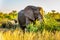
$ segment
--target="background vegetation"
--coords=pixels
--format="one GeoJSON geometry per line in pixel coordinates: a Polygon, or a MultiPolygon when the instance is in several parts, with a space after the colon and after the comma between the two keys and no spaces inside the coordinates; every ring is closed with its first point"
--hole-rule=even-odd
{"type": "Polygon", "coordinates": [[[13,21],[16,20],[17,20],[17,16],[18,14],[16,13],[19,13],[15,10],[11,11],[13,12],[7,13],[0,12],[0,28],[1,26],[0,31],[0,39],[3,40],[60,40],[60,13],[55,11],[56,10],[51,10],[51,12],[49,12],[45,14],[44,13],[44,17],[43,20],[44,20],[41,24],[40,22],[36,20],[34,25],[33,23],[32,23],[28,25],[27,26],[25,33],[23,33],[23,31],[19,28],[19,24],[17,24],[13,21]],[[3,25],[6,25],[6,28],[3,28],[3,25]]]}

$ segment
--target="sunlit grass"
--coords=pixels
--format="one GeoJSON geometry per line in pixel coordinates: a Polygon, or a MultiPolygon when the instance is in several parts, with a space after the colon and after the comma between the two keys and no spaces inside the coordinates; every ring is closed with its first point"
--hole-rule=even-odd
{"type": "Polygon", "coordinates": [[[60,40],[60,32],[56,31],[55,34],[51,32],[49,32],[45,30],[41,33],[42,32],[26,32],[23,34],[22,30],[21,30],[17,28],[18,29],[14,30],[2,31],[0,33],[0,40],[60,40]]]}

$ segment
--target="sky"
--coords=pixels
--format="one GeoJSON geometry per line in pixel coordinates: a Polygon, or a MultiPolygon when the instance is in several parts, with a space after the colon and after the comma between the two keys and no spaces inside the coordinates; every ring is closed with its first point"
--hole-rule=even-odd
{"type": "Polygon", "coordinates": [[[31,5],[36,6],[43,7],[43,9],[47,12],[52,10],[56,10],[56,11],[60,12],[60,0],[0,0],[0,11],[5,12],[11,12],[9,11],[15,10],[19,11],[25,8],[26,6],[31,5]]]}

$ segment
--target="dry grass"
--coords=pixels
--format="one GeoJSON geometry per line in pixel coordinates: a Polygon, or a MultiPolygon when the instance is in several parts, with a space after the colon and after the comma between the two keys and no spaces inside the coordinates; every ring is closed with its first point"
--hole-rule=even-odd
{"type": "Polygon", "coordinates": [[[28,33],[30,32],[25,32],[23,35],[23,32],[19,29],[17,29],[13,31],[12,30],[4,31],[0,31],[0,40],[60,40],[60,32],[56,31],[54,35],[52,32],[45,31],[45,29],[42,33],[38,32],[36,33],[32,32],[28,33]]]}

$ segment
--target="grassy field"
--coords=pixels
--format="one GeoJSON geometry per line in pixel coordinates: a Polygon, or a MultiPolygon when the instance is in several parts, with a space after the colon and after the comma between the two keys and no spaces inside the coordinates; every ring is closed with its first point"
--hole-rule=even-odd
{"type": "Polygon", "coordinates": [[[23,33],[22,30],[21,30],[18,28],[15,29],[17,30],[6,30],[0,31],[0,40],[60,40],[60,32],[56,31],[55,34],[51,32],[49,32],[45,30],[44,29],[42,33],[38,31],[39,32],[27,32],[23,33]]]}
{"type": "Polygon", "coordinates": [[[15,20],[17,18],[17,12],[16,11],[14,11],[8,14],[0,13],[0,40],[60,40],[60,22],[57,22],[55,19],[59,19],[60,18],[60,14],[59,13],[55,13],[55,14],[59,14],[54,16],[54,14],[53,13],[51,14],[51,13],[49,13],[45,15],[44,16],[43,20],[45,21],[41,23],[39,21],[36,20],[36,23],[33,25],[33,23],[29,24],[29,25],[27,25],[27,28],[26,28],[27,30],[25,31],[25,33],[23,33],[23,31],[19,27],[17,27],[17,25],[15,25],[15,24],[13,20],[15,20]],[[6,26],[4,29],[2,24],[5,24],[6,26]],[[15,29],[16,26],[16,29],[15,29]],[[5,15],[5,16],[4,16],[5,15]],[[59,15],[59,16],[58,15],[59,15]],[[54,17],[53,16],[54,16],[54,17]],[[56,16],[57,16],[57,17],[56,16]],[[12,21],[12,22],[11,22],[12,21]],[[6,28],[6,29],[5,29],[6,28]]]}

